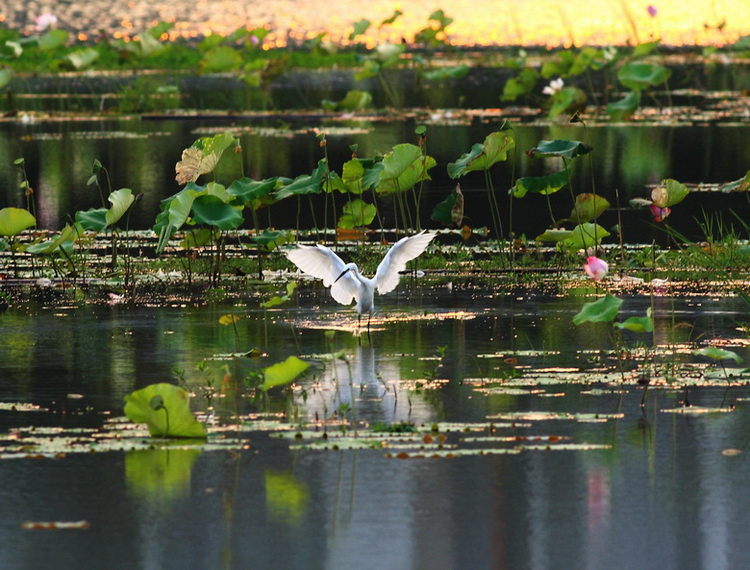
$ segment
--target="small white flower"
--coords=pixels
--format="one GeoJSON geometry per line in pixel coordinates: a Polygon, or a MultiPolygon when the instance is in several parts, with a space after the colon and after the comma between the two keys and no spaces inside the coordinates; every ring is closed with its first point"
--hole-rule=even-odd
{"type": "Polygon", "coordinates": [[[543,94],[552,96],[553,95],[564,87],[564,81],[561,77],[551,81],[549,85],[544,87],[542,91],[543,94]]]}
{"type": "Polygon", "coordinates": [[[54,28],[58,22],[58,18],[54,15],[50,13],[45,13],[36,18],[35,22],[37,31],[42,32],[50,28],[54,28]]]}

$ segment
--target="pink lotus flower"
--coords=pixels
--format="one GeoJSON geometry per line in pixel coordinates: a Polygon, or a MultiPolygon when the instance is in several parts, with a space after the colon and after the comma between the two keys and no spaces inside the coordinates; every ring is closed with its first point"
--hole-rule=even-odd
{"type": "Polygon", "coordinates": [[[671,213],[671,209],[667,207],[662,208],[657,205],[652,203],[650,206],[651,213],[654,221],[658,223],[664,221],[671,213]]]}
{"type": "Polygon", "coordinates": [[[595,256],[589,256],[586,261],[583,267],[586,274],[596,281],[600,280],[608,273],[608,264],[603,260],[595,256]]]}
{"type": "Polygon", "coordinates": [[[54,28],[58,22],[58,18],[54,15],[50,13],[44,13],[35,19],[36,30],[41,33],[49,28],[54,28]]]}
{"type": "Polygon", "coordinates": [[[657,16],[658,11],[656,7],[652,5],[650,5],[647,7],[647,11],[650,16],[651,17],[653,18],[657,16]]]}

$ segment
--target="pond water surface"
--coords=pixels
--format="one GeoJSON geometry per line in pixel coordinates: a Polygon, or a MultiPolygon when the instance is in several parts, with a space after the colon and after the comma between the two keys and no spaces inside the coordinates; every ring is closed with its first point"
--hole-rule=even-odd
{"type": "Polygon", "coordinates": [[[604,568],[741,568],[750,565],[746,539],[750,509],[746,485],[750,424],[749,391],[741,379],[734,382],[726,396],[734,411],[682,414],[687,382],[690,401],[697,410],[720,407],[726,390],[716,365],[693,356],[686,347],[718,342],[746,358],[745,306],[738,298],[698,295],[625,296],[621,316],[641,315],[653,304],[656,332],[645,339],[629,332],[623,340],[635,350],[639,344],[660,346],[658,359],[686,366],[674,386],[652,387],[642,409],[643,388],[633,381],[634,366],[616,375],[606,324],[572,326],[571,317],[596,293],[587,287],[556,295],[486,286],[461,279],[404,280],[397,292],[382,298],[369,335],[356,333],[356,313],[338,308],[321,288],[304,282],[294,303],[264,313],[254,295],[226,304],[184,303],[159,307],[126,305],[51,305],[0,313],[4,357],[0,365],[0,556],[10,568],[604,568]],[[116,432],[125,394],[151,383],[175,381],[175,371],[194,392],[193,408],[215,411],[209,446],[163,445],[74,453],[75,444],[61,445],[57,454],[35,454],[36,439],[111,437],[116,432]],[[378,448],[325,449],[326,439],[309,440],[302,427],[328,433],[328,448],[339,434],[363,432],[377,423],[412,422],[420,429],[415,443],[378,448]],[[291,391],[276,389],[253,398],[241,385],[251,371],[295,354],[313,364],[291,391]],[[237,348],[233,330],[217,322],[228,311],[237,315],[241,352],[257,347],[268,355],[260,360],[230,356],[237,348]],[[85,521],[87,528],[48,530],[21,526],[30,521],[85,521]],[[475,447],[487,450],[485,455],[461,454],[475,447]]]}

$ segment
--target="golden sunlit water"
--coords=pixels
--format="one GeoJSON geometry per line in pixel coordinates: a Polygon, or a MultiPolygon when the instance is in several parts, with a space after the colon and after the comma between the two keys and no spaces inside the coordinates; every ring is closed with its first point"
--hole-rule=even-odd
{"type": "Polygon", "coordinates": [[[47,11],[57,15],[61,25],[79,30],[80,34],[96,36],[100,28],[107,27],[117,35],[135,35],[159,21],[174,22],[173,35],[194,37],[216,33],[225,35],[243,26],[251,28],[266,27],[272,31],[265,43],[280,46],[326,33],[325,40],[335,43],[347,43],[355,22],[365,19],[372,23],[366,34],[356,39],[372,45],[377,42],[411,40],[422,28],[437,25],[429,20],[430,15],[441,9],[453,21],[447,28],[449,42],[456,45],[618,45],[643,42],[658,38],[666,45],[725,45],[750,32],[750,0],[589,0],[585,2],[565,2],[557,0],[455,0],[448,2],[417,0],[403,3],[380,0],[357,3],[350,0],[330,0],[324,3],[294,0],[200,0],[189,2],[182,0],[155,3],[142,0],[126,2],[105,2],[105,9],[83,6],[76,2],[46,2],[24,3],[22,8],[0,1],[0,17],[7,27],[22,26],[31,31],[35,17],[47,11]],[[391,24],[379,26],[397,10],[403,13],[391,24]]]}

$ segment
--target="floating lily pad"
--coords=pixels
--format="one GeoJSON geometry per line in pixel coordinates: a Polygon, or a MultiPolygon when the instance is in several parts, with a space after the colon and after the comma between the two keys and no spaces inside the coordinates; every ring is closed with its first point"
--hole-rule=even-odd
{"type": "Polygon", "coordinates": [[[662,409],[659,412],[667,413],[671,413],[685,415],[700,415],[722,413],[728,413],[734,411],[734,408],[724,407],[707,407],[687,406],[685,407],[662,409]]]}

